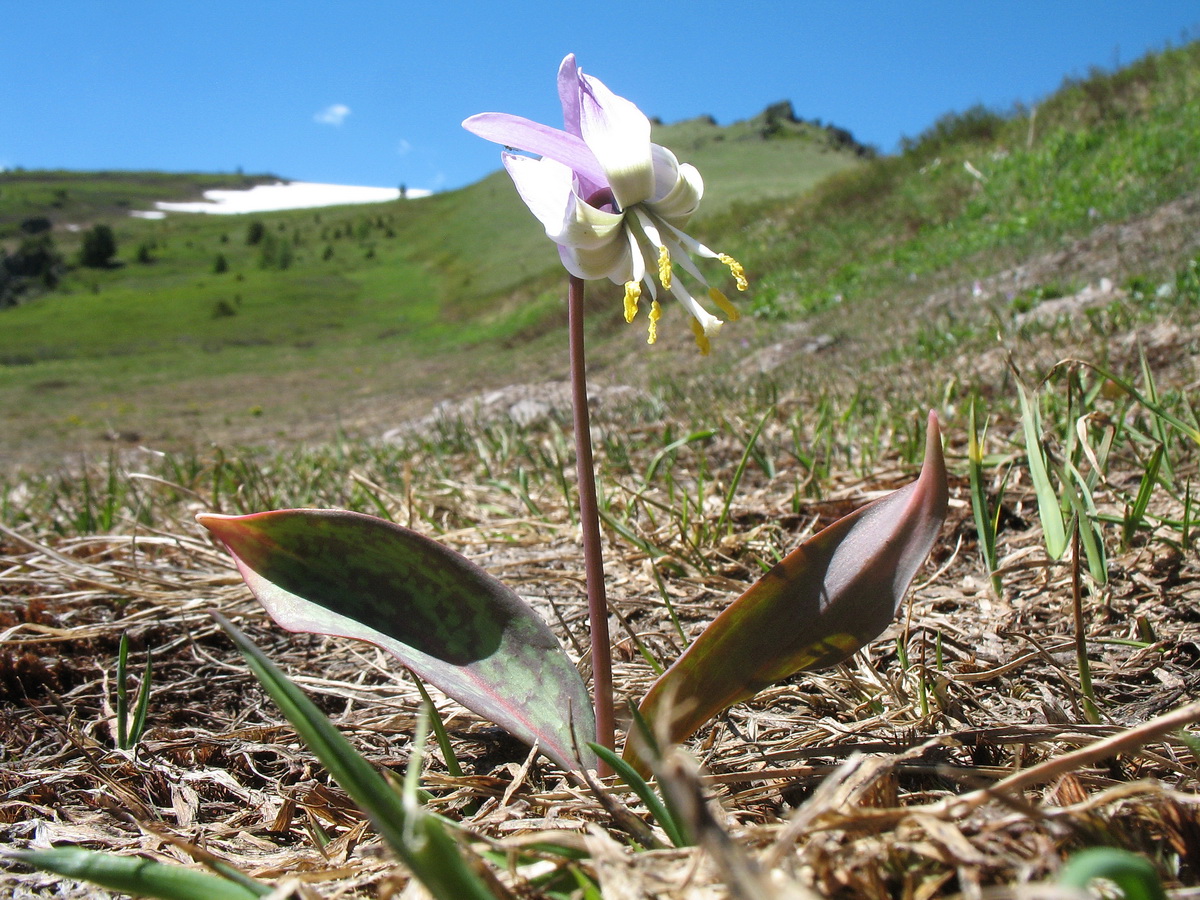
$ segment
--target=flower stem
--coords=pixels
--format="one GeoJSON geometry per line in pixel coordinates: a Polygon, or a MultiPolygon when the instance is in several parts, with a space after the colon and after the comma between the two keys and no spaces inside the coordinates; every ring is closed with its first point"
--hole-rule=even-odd
{"type": "MultiPolygon", "coordinates": [[[[592,453],[586,375],[583,316],[584,281],[571,275],[568,296],[568,323],[572,400],[580,515],[588,600],[597,742],[606,748],[615,750],[611,655],[594,466],[592,453]]],[[[601,763],[601,774],[607,774],[606,767],[601,763]]]]}

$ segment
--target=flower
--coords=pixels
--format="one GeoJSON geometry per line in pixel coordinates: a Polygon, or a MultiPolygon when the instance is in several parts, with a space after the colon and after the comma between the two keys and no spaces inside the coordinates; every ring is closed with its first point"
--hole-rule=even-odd
{"type": "Polygon", "coordinates": [[[524,202],[544,226],[548,236],[558,245],[563,264],[571,274],[583,279],[607,278],[624,286],[625,321],[633,322],[644,288],[651,300],[648,343],[655,343],[660,312],[658,287],[674,295],[692,315],[692,328],[702,353],[710,351],[709,339],[724,323],[701,305],[673,271],[676,265],[707,290],[708,296],[731,321],[740,315],[722,291],[710,285],[692,256],[718,260],[728,266],[740,291],[749,285],[742,266],[727,254],[715,252],[681,230],[700,205],[704,182],[693,165],[679,163],[672,151],[651,142],[651,123],[636,106],[578,68],[573,55],[566,56],[558,71],[558,88],[564,116],[563,131],[506,113],[482,113],[466,119],[462,126],[478,136],[506,146],[502,160],[524,202]]]}

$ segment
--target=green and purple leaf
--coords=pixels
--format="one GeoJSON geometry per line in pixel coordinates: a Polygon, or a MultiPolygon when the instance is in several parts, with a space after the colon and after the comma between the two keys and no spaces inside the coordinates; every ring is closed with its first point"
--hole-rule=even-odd
{"type": "MultiPolygon", "coordinates": [[[[652,686],[639,710],[654,729],[674,742],[681,741],[718,713],[800,670],[822,668],[839,663],[877,637],[891,622],[910,582],[930,552],[944,520],[948,503],[948,487],[937,416],[930,412],[924,464],[918,480],[840,519],[797,548],[724,610],[652,686]]],[[[644,772],[645,765],[630,741],[624,756],[644,772]]]]}
{"type": "Polygon", "coordinates": [[[199,515],[197,520],[227,545],[249,589],[281,627],[294,632],[310,632],[364,640],[386,650],[417,675],[469,709],[530,744],[567,769],[596,765],[585,744],[595,738],[590,699],[578,672],[542,619],[509,588],[457,553],[417,533],[381,519],[342,510],[279,510],[243,516],[199,515]]]}

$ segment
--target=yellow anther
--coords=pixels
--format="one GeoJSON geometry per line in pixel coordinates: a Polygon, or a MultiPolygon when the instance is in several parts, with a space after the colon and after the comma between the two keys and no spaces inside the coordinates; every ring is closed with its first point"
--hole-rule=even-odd
{"type": "Polygon", "coordinates": [[[629,281],[625,283],[624,308],[624,315],[627,323],[632,323],[638,311],[638,304],[641,294],[641,286],[639,282],[635,281],[629,281]]]}
{"type": "Polygon", "coordinates": [[[664,289],[671,289],[672,269],[669,251],[665,246],[659,246],[658,267],[659,280],[664,289]]]}
{"type": "Polygon", "coordinates": [[[745,291],[748,287],[748,280],[741,264],[732,257],[724,253],[720,253],[717,258],[730,269],[731,273],[735,279],[736,284],[738,291],[745,291]]]}
{"type": "Polygon", "coordinates": [[[699,321],[693,318],[691,321],[691,327],[695,337],[696,343],[702,355],[708,356],[711,349],[711,345],[702,325],[699,321]]]}
{"type": "Polygon", "coordinates": [[[658,322],[662,315],[660,304],[658,300],[653,300],[649,315],[649,323],[647,343],[653,345],[657,340],[657,328],[658,322]]]}
{"type": "Polygon", "coordinates": [[[729,321],[737,321],[741,316],[740,312],[734,306],[723,292],[716,288],[709,288],[709,295],[712,300],[722,311],[726,316],[729,321]]]}

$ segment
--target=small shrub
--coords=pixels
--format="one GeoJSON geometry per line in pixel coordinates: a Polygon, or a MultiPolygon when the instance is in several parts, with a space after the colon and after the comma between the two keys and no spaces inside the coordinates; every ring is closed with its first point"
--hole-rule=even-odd
{"type": "Polygon", "coordinates": [[[214,274],[221,274],[228,271],[228,263],[226,258],[223,253],[218,253],[215,259],[213,267],[214,274]]]}
{"type": "Polygon", "coordinates": [[[106,268],[111,264],[112,258],[116,255],[117,247],[115,236],[110,226],[102,223],[96,225],[85,233],[80,252],[80,265],[91,268],[106,268]]]}

